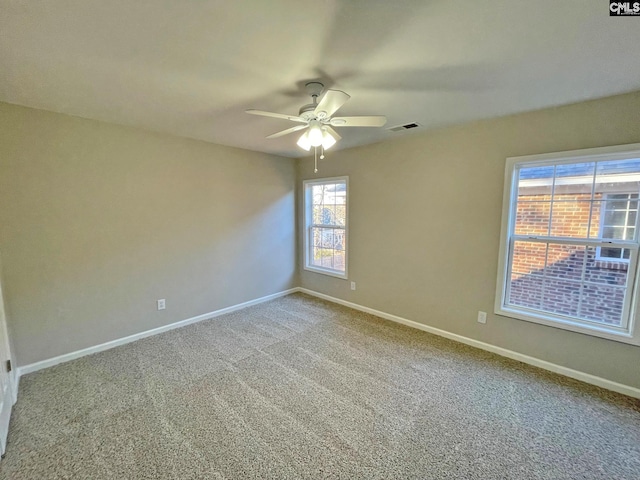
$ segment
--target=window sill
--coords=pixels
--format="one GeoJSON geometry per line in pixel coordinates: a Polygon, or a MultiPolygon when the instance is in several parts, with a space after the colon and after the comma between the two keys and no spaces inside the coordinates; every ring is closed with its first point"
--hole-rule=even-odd
{"type": "Polygon", "coordinates": [[[630,327],[630,331],[612,326],[591,324],[573,321],[569,319],[560,319],[540,314],[519,309],[504,307],[494,309],[495,314],[497,315],[530,322],[592,336],[606,339],[618,342],[640,346],[640,338],[632,333],[633,327],[630,327]]]}
{"type": "Polygon", "coordinates": [[[305,265],[304,270],[329,276],[346,280],[348,277],[346,272],[341,272],[331,269],[327,269],[320,267],[305,265]]]}

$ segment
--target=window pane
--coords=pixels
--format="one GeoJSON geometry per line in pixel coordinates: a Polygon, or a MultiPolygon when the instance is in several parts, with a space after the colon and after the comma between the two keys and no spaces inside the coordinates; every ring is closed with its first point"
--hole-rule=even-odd
{"type": "Polygon", "coordinates": [[[533,274],[542,275],[545,266],[547,250],[547,245],[544,243],[521,241],[515,241],[511,258],[512,276],[516,278],[533,274]]]}
{"type": "Polygon", "coordinates": [[[618,326],[622,326],[622,316],[625,297],[625,288],[620,288],[589,284],[584,286],[582,293],[582,300],[578,317],[594,322],[608,324],[618,326]]]}
{"type": "Polygon", "coordinates": [[[604,226],[602,233],[602,238],[607,239],[624,239],[625,231],[624,227],[604,226]]]}
{"type": "Polygon", "coordinates": [[[627,200],[620,199],[621,195],[610,195],[606,197],[607,199],[607,210],[612,211],[620,210],[624,211],[627,207],[627,200]]]}
{"type": "Polygon", "coordinates": [[[320,228],[315,228],[315,227],[311,229],[311,237],[310,241],[311,245],[311,253],[310,264],[315,265],[321,265],[320,260],[321,262],[321,237],[320,228]]]}
{"type": "Polygon", "coordinates": [[[513,269],[510,284],[510,292],[508,301],[510,305],[532,308],[551,313],[562,315],[575,316],[578,310],[581,280],[585,251],[585,247],[576,245],[546,244],[531,242],[516,242],[513,260],[513,269]]]}
{"type": "Polygon", "coordinates": [[[519,235],[548,235],[549,231],[550,209],[551,196],[553,183],[554,166],[546,167],[524,167],[519,170],[517,206],[515,226],[515,233],[519,235]]]}
{"type": "MultiPolygon", "coordinates": [[[[312,188],[314,204],[335,204],[337,196],[344,200],[346,197],[346,184],[342,183],[327,183],[329,184],[314,185],[312,188]]],[[[345,203],[342,200],[341,203],[345,203]]]]}
{"type": "Polygon", "coordinates": [[[549,201],[552,191],[554,172],[554,166],[545,166],[541,167],[520,167],[518,181],[518,195],[519,199],[531,195],[543,196],[544,195],[548,196],[547,201],[549,201]]]}
{"type": "Polygon", "coordinates": [[[337,225],[345,226],[346,222],[346,206],[344,205],[337,205],[335,208],[335,221],[337,225]]]}
{"type": "Polygon", "coordinates": [[[310,263],[311,265],[343,271],[345,270],[346,244],[345,231],[340,229],[317,227],[311,227],[311,237],[312,249],[310,263]]]}
{"type": "Polygon", "coordinates": [[[605,212],[604,221],[604,226],[625,226],[627,222],[626,223],[627,215],[627,211],[624,209],[609,209],[605,212]]]}
{"type": "Polygon", "coordinates": [[[554,199],[559,199],[562,201],[554,201],[552,205],[550,236],[577,238],[587,238],[588,234],[591,204],[588,193],[580,196],[576,195],[564,195],[554,196],[554,199]],[[573,197],[573,200],[568,200],[568,197],[573,197]],[[578,198],[582,200],[575,200],[578,198]]]}
{"type": "Polygon", "coordinates": [[[547,253],[547,245],[544,243],[520,241],[515,241],[511,258],[511,276],[509,292],[508,304],[515,306],[537,309],[541,307],[543,295],[543,274],[547,253]]]}
{"type": "MultiPolygon", "coordinates": [[[[612,256],[616,255],[620,260],[623,249],[610,249],[615,252],[604,252],[605,248],[601,248],[599,257],[596,247],[587,247],[587,258],[585,272],[585,282],[624,287],[627,283],[628,273],[628,263],[619,263],[602,261],[602,257],[606,257],[608,253],[612,256]]],[[[627,253],[631,251],[628,249],[624,249],[627,253]]]]}
{"type": "Polygon", "coordinates": [[[629,251],[626,249],[607,247],[601,247],[599,255],[600,259],[604,260],[608,260],[613,259],[611,260],[629,259],[629,251]]]}
{"type": "Polygon", "coordinates": [[[604,206],[602,201],[598,200],[592,202],[592,207],[591,220],[590,225],[589,238],[602,238],[601,217],[603,210],[604,206]]]}
{"type": "Polygon", "coordinates": [[[327,185],[314,185],[312,188],[312,199],[314,206],[315,204],[320,205],[324,203],[324,194],[325,190],[327,187],[327,185]]]}
{"type": "MultiPolygon", "coordinates": [[[[549,233],[550,207],[550,202],[530,201],[521,201],[519,197],[517,206],[515,226],[515,234],[520,235],[532,235],[547,236],[549,233]]],[[[531,195],[523,198],[532,198],[535,196],[531,195]]]]}
{"type": "Polygon", "coordinates": [[[595,162],[584,163],[562,164],[556,165],[554,188],[554,200],[557,200],[559,195],[564,195],[580,197],[582,199],[590,200],[594,182],[595,162]]]}
{"type": "Polygon", "coordinates": [[[327,248],[332,249],[334,241],[333,240],[333,229],[323,228],[320,231],[321,239],[320,243],[323,248],[327,248]]]}
{"type": "Polygon", "coordinates": [[[636,192],[640,191],[640,186],[637,175],[640,171],[640,159],[625,159],[627,160],[603,161],[598,162],[596,169],[596,190],[603,193],[632,192],[636,192]]]}
{"type": "Polygon", "coordinates": [[[314,248],[314,260],[313,264],[319,266],[330,268],[332,267],[332,261],[333,251],[332,249],[318,248],[314,248]]]}
{"type": "Polygon", "coordinates": [[[337,229],[334,231],[335,239],[334,248],[338,251],[344,251],[346,248],[346,239],[345,230],[341,229],[337,229]]]}
{"type": "Polygon", "coordinates": [[[540,309],[542,303],[543,293],[543,277],[540,275],[522,275],[512,274],[510,283],[509,296],[506,303],[509,305],[535,309],[540,309]]]}
{"type": "Polygon", "coordinates": [[[313,206],[312,223],[314,224],[318,224],[322,223],[322,206],[320,205],[315,205],[313,206]]]}
{"type": "Polygon", "coordinates": [[[333,194],[333,203],[340,205],[346,205],[346,183],[335,184],[332,196],[333,194]]]}
{"type": "Polygon", "coordinates": [[[559,315],[575,317],[578,312],[579,301],[581,288],[581,282],[568,280],[559,278],[551,278],[545,277],[543,286],[544,292],[541,310],[551,313],[559,315]]]}
{"type": "Polygon", "coordinates": [[[320,223],[324,225],[335,225],[335,215],[333,206],[324,205],[321,210],[320,223]]]}
{"type": "Polygon", "coordinates": [[[576,281],[581,281],[583,272],[586,248],[583,246],[560,244],[549,244],[547,258],[546,266],[544,270],[544,275],[549,279],[556,279],[560,280],[564,279],[576,281]]]}
{"type": "Polygon", "coordinates": [[[514,252],[512,258],[512,267],[507,304],[522,307],[539,310],[546,313],[613,325],[621,325],[625,290],[628,280],[627,263],[603,262],[597,255],[597,247],[577,245],[517,241],[514,246],[514,252]]]}
{"type": "Polygon", "coordinates": [[[340,251],[335,250],[337,251],[334,251],[333,260],[333,268],[340,271],[345,271],[345,264],[346,266],[345,257],[345,252],[344,250],[340,251]]]}

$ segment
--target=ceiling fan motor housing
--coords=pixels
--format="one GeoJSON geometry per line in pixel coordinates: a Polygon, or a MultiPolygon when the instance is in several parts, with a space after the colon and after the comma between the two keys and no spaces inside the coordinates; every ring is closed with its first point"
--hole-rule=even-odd
{"type": "Polygon", "coordinates": [[[299,116],[303,118],[307,121],[317,120],[315,119],[321,120],[327,116],[325,112],[321,112],[313,113],[317,107],[317,99],[324,91],[324,85],[319,82],[313,81],[306,83],[305,87],[309,95],[311,95],[313,99],[313,103],[302,106],[299,111],[299,116]]]}
{"type": "Polygon", "coordinates": [[[317,104],[313,103],[311,104],[307,104],[300,108],[299,112],[299,116],[303,118],[307,121],[310,121],[316,119],[316,116],[314,112],[316,107],[317,107],[317,104]]]}

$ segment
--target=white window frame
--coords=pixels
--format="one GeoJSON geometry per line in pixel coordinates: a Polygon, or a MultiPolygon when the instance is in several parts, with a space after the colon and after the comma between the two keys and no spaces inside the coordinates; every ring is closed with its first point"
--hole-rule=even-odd
{"type": "MultiPolygon", "coordinates": [[[[628,273],[629,277],[628,290],[630,301],[623,315],[623,324],[626,320],[626,328],[593,323],[558,315],[547,314],[523,307],[514,307],[506,304],[510,271],[509,259],[511,238],[510,234],[514,229],[518,190],[518,166],[542,166],[611,160],[620,160],[640,158],[640,143],[625,145],[534,155],[506,158],[503,203],[495,305],[494,312],[499,315],[625,343],[636,345],[640,345],[639,318],[639,269],[638,254],[632,254],[628,262],[628,273]]],[[[598,241],[591,242],[587,241],[573,242],[574,239],[565,239],[567,243],[592,244],[597,247],[598,241]]],[[[639,243],[636,239],[634,246],[639,243]]]]}
{"type": "Polygon", "coordinates": [[[335,177],[307,180],[303,181],[304,235],[304,251],[303,268],[309,271],[335,277],[342,279],[348,279],[349,237],[349,206],[350,202],[349,183],[349,176],[341,176],[335,177]],[[344,182],[346,186],[346,197],[345,220],[344,230],[345,244],[344,248],[345,256],[345,268],[344,272],[329,268],[314,265],[310,263],[312,244],[311,237],[312,227],[317,226],[312,223],[313,218],[312,211],[313,201],[311,197],[312,186],[344,182]]]}

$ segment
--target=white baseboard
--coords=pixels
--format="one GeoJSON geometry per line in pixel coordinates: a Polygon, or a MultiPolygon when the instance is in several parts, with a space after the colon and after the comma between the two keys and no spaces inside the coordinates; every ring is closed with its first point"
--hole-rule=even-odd
{"type": "Polygon", "coordinates": [[[17,399],[17,389],[20,376],[76,359],[84,356],[93,354],[138,340],[147,337],[165,332],[219,316],[239,310],[299,291],[298,287],[279,292],[211,312],[203,314],[163,326],[90,347],[19,367],[17,370],[17,379],[15,383],[16,389],[14,395],[17,399]]]}
{"type": "Polygon", "coordinates": [[[193,317],[167,325],[135,334],[98,345],[37,362],[17,368],[17,373],[15,377],[14,402],[17,397],[20,376],[88,355],[106,350],[144,338],[229,313],[293,293],[300,292],[377,316],[398,323],[446,338],[550,371],[616,392],[640,399],[640,389],[595,376],[500,347],[446,331],[398,316],[350,302],[301,287],[296,287],[291,289],[193,317]]]}
{"type": "Polygon", "coordinates": [[[13,372],[11,372],[10,378],[11,386],[12,398],[12,402],[13,406],[17,402],[20,377],[19,368],[15,368],[13,372]]]}
{"type": "Polygon", "coordinates": [[[304,288],[298,288],[297,291],[335,303],[339,304],[395,322],[424,331],[509,358],[578,380],[636,398],[640,398],[640,389],[619,383],[549,362],[500,347],[446,331],[391,314],[340,299],[304,288]]]}

